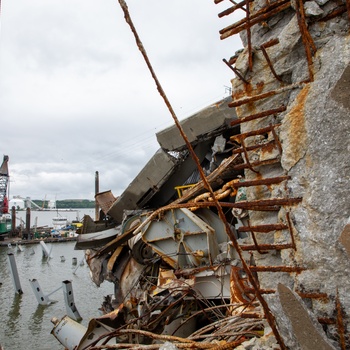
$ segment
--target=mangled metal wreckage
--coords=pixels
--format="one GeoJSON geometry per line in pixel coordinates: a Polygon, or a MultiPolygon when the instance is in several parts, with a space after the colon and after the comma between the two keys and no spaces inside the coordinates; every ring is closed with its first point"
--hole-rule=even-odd
{"type": "MultiPolygon", "coordinates": [[[[161,148],[128,187],[121,196],[115,198],[110,191],[97,194],[96,199],[101,208],[100,221],[94,221],[86,215],[82,230],[77,240],[76,249],[84,249],[94,283],[98,286],[105,280],[114,283],[115,289],[114,295],[106,296],[101,308],[105,315],[91,321],[88,329],[80,332],[79,341],[63,345],[69,348],[84,349],[114,345],[119,348],[127,348],[134,344],[153,344],[157,348],[166,341],[181,347],[213,347],[215,342],[236,345],[245,340],[247,336],[262,336],[263,319],[247,316],[250,310],[256,312],[255,298],[250,294],[240,259],[214,206],[212,198],[198,175],[198,171],[175,127],[164,130],[156,135],[161,148]]],[[[226,107],[229,100],[225,99],[201,111],[181,123],[187,134],[216,197],[224,205],[227,221],[238,239],[245,239],[245,233],[234,230],[239,221],[244,228],[248,211],[239,202],[244,203],[245,197],[241,154],[234,151],[239,147],[233,139],[238,130],[230,125],[233,112],[226,107]]],[[[69,323],[66,316],[52,331],[55,336],[69,323]]],[[[247,252],[246,260],[252,265],[251,256],[247,252]]]]}

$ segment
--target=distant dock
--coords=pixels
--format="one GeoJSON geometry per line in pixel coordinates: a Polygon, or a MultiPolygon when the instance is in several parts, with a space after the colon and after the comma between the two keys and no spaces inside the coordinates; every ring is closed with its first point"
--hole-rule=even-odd
{"type": "Polygon", "coordinates": [[[13,245],[17,244],[24,245],[39,244],[41,240],[42,241],[46,243],[62,243],[67,242],[76,241],[76,237],[61,237],[57,238],[51,237],[37,239],[25,240],[15,237],[9,238],[7,238],[2,241],[0,241],[0,247],[3,246],[8,246],[9,244],[13,245]]]}

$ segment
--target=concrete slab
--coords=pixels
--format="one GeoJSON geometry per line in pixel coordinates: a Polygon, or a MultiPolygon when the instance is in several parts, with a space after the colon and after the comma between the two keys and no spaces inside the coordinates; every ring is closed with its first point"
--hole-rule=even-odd
{"type": "MultiPolygon", "coordinates": [[[[234,108],[228,108],[228,103],[232,101],[231,96],[215,103],[205,108],[180,122],[189,141],[194,145],[204,138],[205,140],[205,136],[216,130],[229,125],[229,122],[237,118],[234,108]]],[[[156,134],[158,142],[163,149],[171,151],[180,150],[186,147],[185,143],[176,126],[174,125],[163,130],[156,134]]]]}
{"type": "Polygon", "coordinates": [[[145,203],[162,187],[174,170],[178,161],[176,158],[169,156],[166,152],[161,149],[159,149],[136,177],[129,185],[126,189],[117,199],[107,213],[120,224],[123,217],[123,211],[126,210],[142,209],[145,203]]]}

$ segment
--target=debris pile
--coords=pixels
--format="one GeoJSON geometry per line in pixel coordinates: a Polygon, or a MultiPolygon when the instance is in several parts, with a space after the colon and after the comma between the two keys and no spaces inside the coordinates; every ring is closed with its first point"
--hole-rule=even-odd
{"type": "MultiPolygon", "coordinates": [[[[102,210],[100,222],[85,219],[83,230],[77,241],[77,249],[84,249],[94,282],[99,286],[105,279],[115,284],[115,294],[106,297],[101,308],[105,315],[92,321],[76,349],[134,348],[145,349],[209,348],[214,349],[347,349],[350,345],[348,312],[350,283],[346,272],[349,268],[349,237],[350,197],[348,156],[350,135],[349,104],[350,69],[349,28],[350,4],[342,1],[245,0],[239,3],[227,1],[230,7],[219,13],[219,18],[242,11],[244,18],[220,31],[221,40],[240,33],[245,48],[223,62],[234,72],[232,98],[221,101],[157,135],[161,148],[124,192],[117,198],[109,191],[95,195],[102,210]],[[96,330],[101,327],[105,330],[97,336],[96,330]]],[[[213,0],[217,4],[224,4],[225,0],[213,0]]]]}

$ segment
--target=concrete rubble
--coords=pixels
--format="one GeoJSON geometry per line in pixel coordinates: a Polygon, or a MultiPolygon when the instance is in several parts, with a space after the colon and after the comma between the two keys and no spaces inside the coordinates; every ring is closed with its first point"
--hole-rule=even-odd
{"type": "MultiPolygon", "coordinates": [[[[224,61],[234,75],[231,97],[218,102],[182,122],[186,137],[182,138],[176,126],[160,132],[157,137],[161,148],[122,194],[114,196],[111,191],[96,194],[101,210],[100,221],[84,218],[84,225],[77,242],[77,249],[84,249],[94,282],[99,285],[105,281],[114,283],[115,295],[105,297],[101,307],[104,315],[91,321],[84,335],[70,345],[72,349],[136,348],[141,349],[176,349],[197,348],[253,350],[270,349],[350,349],[349,325],[350,291],[349,229],[350,207],[349,165],[350,137],[350,58],[349,31],[350,3],[342,1],[254,0],[237,3],[226,1],[227,9],[219,13],[220,18],[241,11],[243,18],[220,31],[221,40],[240,33],[245,48],[224,61]],[[193,160],[187,144],[193,148],[200,166],[193,160]]],[[[59,339],[66,321],[56,322],[53,334],[59,339]]],[[[225,0],[214,0],[216,4],[224,4],[225,0]]]]}

